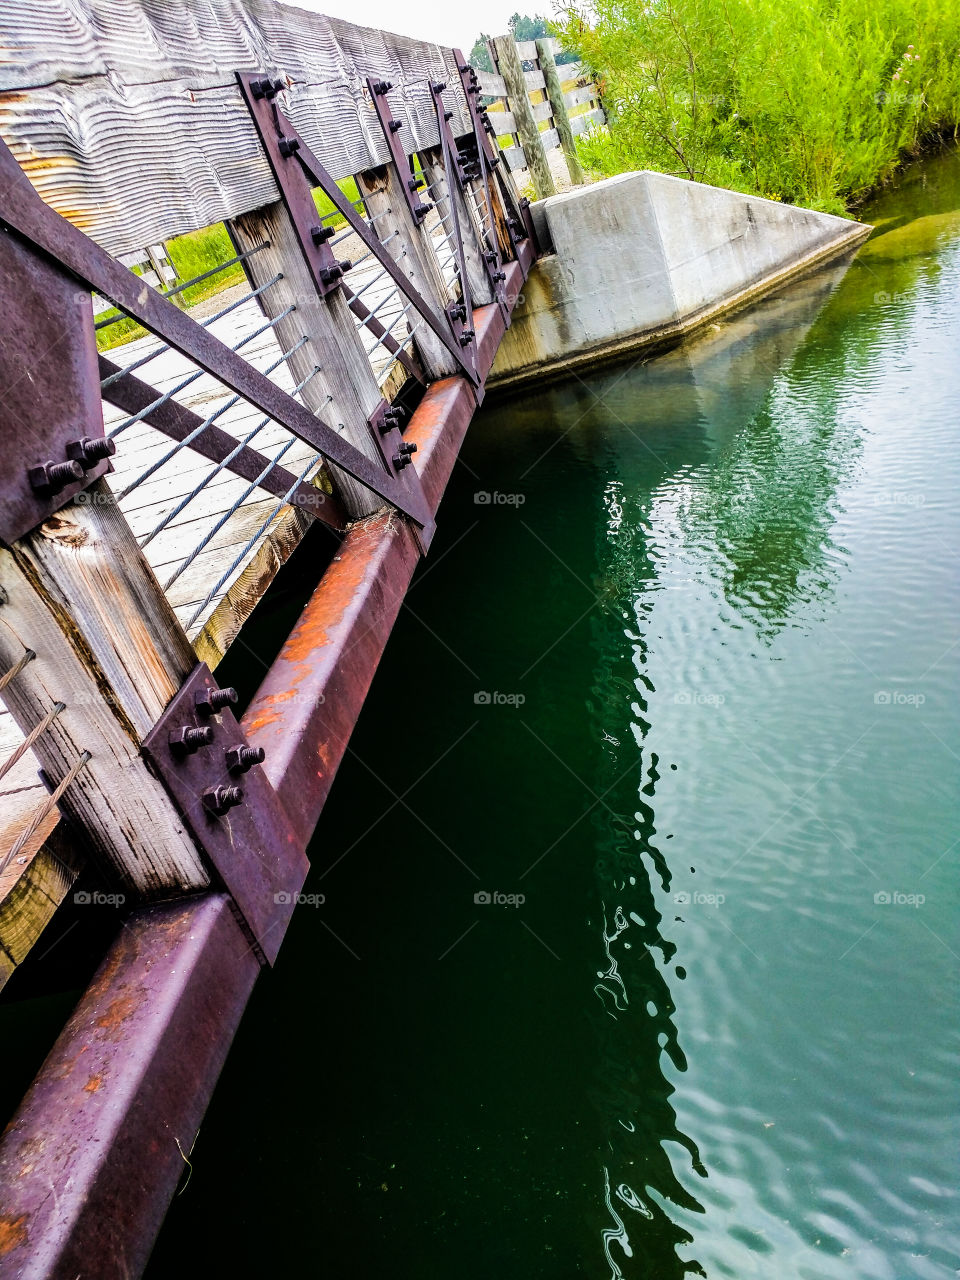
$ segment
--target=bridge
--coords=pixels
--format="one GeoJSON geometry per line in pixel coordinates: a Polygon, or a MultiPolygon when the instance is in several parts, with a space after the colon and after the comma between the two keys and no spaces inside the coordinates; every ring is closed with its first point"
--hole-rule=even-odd
{"type": "Polygon", "coordinates": [[[255,981],[276,958],[308,870],[307,846],[417,563],[429,551],[442,494],[537,249],[531,215],[511,176],[526,152],[503,159],[476,74],[459,52],[257,0],[175,5],[55,3],[41,10],[4,0],[0,23],[6,58],[0,79],[0,281],[5,326],[0,358],[4,501],[0,505],[0,790],[0,981],[15,973],[85,867],[96,896],[123,906],[122,927],[0,1142],[0,1277],[126,1277],[142,1271],[255,981]],[[314,593],[248,707],[214,673],[286,558],[309,533],[317,567],[314,593]],[[187,279],[177,269],[192,235],[216,258],[187,279]]]}

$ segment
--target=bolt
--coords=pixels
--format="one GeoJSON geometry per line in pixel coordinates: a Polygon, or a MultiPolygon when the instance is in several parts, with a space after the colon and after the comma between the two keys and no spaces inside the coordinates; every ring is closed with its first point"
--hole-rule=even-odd
{"type": "Polygon", "coordinates": [[[396,120],[390,120],[388,123],[388,128],[391,133],[398,133],[402,127],[403,129],[403,122],[396,120]]]}
{"type": "Polygon", "coordinates": [[[57,494],[70,484],[84,479],[84,470],[78,461],[55,462],[49,460],[44,463],[27,469],[27,478],[33,490],[42,495],[57,494]]]}
{"type": "Polygon", "coordinates": [[[484,257],[488,263],[496,263],[498,258],[497,252],[492,250],[485,252],[484,257]]]}
{"type": "Polygon", "coordinates": [[[283,157],[290,158],[299,150],[300,144],[299,139],[295,138],[280,137],[278,144],[279,151],[283,157]]]}
{"type": "Polygon", "coordinates": [[[85,436],[68,443],[66,449],[67,457],[78,462],[85,471],[93,467],[99,462],[115,455],[117,447],[115,441],[105,437],[95,438],[85,436]]]}
{"type": "Polygon", "coordinates": [[[436,95],[442,93],[447,87],[446,82],[435,82],[430,85],[432,90],[436,95]]]}
{"type": "Polygon", "coordinates": [[[197,692],[195,696],[195,706],[197,713],[204,717],[208,717],[224,709],[229,705],[235,705],[238,700],[237,690],[231,686],[220,689],[216,688],[197,692]]]}
{"type": "Polygon", "coordinates": [[[398,448],[398,452],[402,454],[411,455],[419,450],[417,444],[413,442],[401,442],[398,448]]]}
{"type": "Polygon", "coordinates": [[[271,84],[271,92],[267,95],[271,97],[285,90],[286,86],[284,81],[278,77],[271,84]]]}
{"type": "Polygon", "coordinates": [[[494,282],[502,282],[506,280],[506,273],[502,271],[498,271],[494,273],[492,278],[494,282]]]}
{"type": "Polygon", "coordinates": [[[451,120],[453,117],[453,111],[444,111],[444,120],[447,121],[451,120]]]}
{"type": "Polygon", "coordinates": [[[206,809],[214,815],[221,816],[243,801],[244,790],[239,786],[219,785],[204,792],[201,798],[206,809]]]}
{"type": "Polygon", "coordinates": [[[461,74],[466,74],[472,72],[473,68],[470,64],[463,64],[458,66],[458,69],[461,74]]]}
{"type": "Polygon", "coordinates": [[[250,83],[250,89],[255,99],[259,100],[268,96],[271,85],[270,79],[265,78],[252,80],[250,83]]]}
{"type": "Polygon", "coordinates": [[[433,202],[426,202],[416,206],[414,210],[415,215],[421,218],[425,217],[434,206],[433,202]]]}
{"type": "Polygon", "coordinates": [[[408,454],[402,454],[398,452],[398,453],[394,455],[392,460],[396,470],[399,471],[411,463],[412,459],[408,454]]]}
{"type": "Polygon", "coordinates": [[[393,87],[391,82],[381,80],[373,83],[373,90],[376,95],[384,95],[393,87]]]}
{"type": "Polygon", "coordinates": [[[425,180],[421,177],[417,178],[413,178],[408,181],[408,190],[415,191],[424,184],[425,180]]]}
{"type": "Polygon", "coordinates": [[[339,280],[343,275],[343,271],[339,265],[335,265],[332,267],[326,268],[322,268],[319,273],[321,281],[325,284],[332,284],[339,280]]]}
{"type": "Polygon", "coordinates": [[[210,725],[200,727],[186,727],[176,730],[171,730],[168,739],[171,752],[178,757],[183,757],[194,753],[203,746],[210,745],[213,740],[213,730],[210,725]]]}
{"type": "Polygon", "coordinates": [[[336,229],[332,226],[326,227],[318,225],[311,228],[310,234],[314,244],[319,245],[333,237],[336,229]]]}
{"type": "Polygon", "coordinates": [[[265,758],[265,752],[263,748],[253,748],[243,745],[239,745],[225,750],[226,766],[231,773],[241,773],[245,772],[255,765],[262,763],[265,758]]]}
{"type": "Polygon", "coordinates": [[[474,94],[479,92],[479,84],[469,84],[466,90],[468,94],[474,94]]]}
{"type": "Polygon", "coordinates": [[[475,332],[472,330],[464,330],[459,337],[460,346],[464,347],[468,346],[473,340],[475,336],[475,332]]]}

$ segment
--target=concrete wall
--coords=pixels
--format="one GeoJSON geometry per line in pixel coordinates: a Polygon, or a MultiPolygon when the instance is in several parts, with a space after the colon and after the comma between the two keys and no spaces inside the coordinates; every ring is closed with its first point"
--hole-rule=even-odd
{"type": "Polygon", "coordinates": [[[552,197],[533,207],[540,240],[553,248],[530,274],[511,326],[501,344],[489,385],[524,383],[639,348],[668,344],[715,318],[771,291],[792,277],[855,246],[871,232],[869,225],[643,170],[629,173],[552,197]]]}

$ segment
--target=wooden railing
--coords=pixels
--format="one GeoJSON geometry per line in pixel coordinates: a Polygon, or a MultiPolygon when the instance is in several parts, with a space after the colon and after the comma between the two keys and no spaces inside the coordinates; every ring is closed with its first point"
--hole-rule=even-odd
{"type": "Polygon", "coordinates": [[[9,765],[0,776],[0,986],[68,891],[82,860],[54,837],[59,810],[69,815],[108,881],[134,902],[208,886],[211,867],[142,750],[153,727],[200,657],[213,670],[285,559],[317,519],[337,534],[388,505],[407,515],[409,535],[423,550],[433,521],[400,429],[426,385],[458,379],[475,406],[496,347],[495,329],[472,323],[473,310],[493,307],[504,324],[533,253],[522,203],[473,106],[478,96],[458,52],[263,0],[206,0],[188,22],[145,0],[53,0],[40,11],[26,0],[0,0],[0,135],[7,148],[0,206],[0,247],[8,243],[2,322],[17,339],[0,345],[7,384],[47,378],[45,392],[0,403],[9,490],[34,516],[0,536],[0,672],[7,671],[0,730],[9,765]],[[241,264],[246,280],[193,315],[163,300],[172,281],[157,247],[220,223],[229,231],[228,254],[204,276],[241,264]],[[26,477],[31,466],[64,463],[50,420],[66,412],[73,434],[113,442],[117,455],[78,478],[32,491],[26,477]],[[130,344],[95,356],[94,309],[102,336],[117,318],[130,317],[143,326],[130,344]],[[23,292],[34,261],[51,262],[63,298],[23,292]],[[251,71],[272,87],[262,102],[248,91],[251,71]],[[375,107],[378,97],[397,127],[385,129],[375,107]],[[56,362],[34,366],[34,354],[56,349],[56,362]]]}
{"type": "Polygon", "coordinates": [[[578,135],[606,124],[599,87],[590,71],[577,62],[557,65],[556,58],[563,46],[553,37],[517,43],[509,37],[499,37],[489,42],[491,57],[498,73],[477,72],[492,124],[499,139],[511,139],[502,152],[511,171],[528,175],[537,199],[554,193],[555,187],[545,153],[561,149],[572,182],[579,185],[584,179],[573,141],[578,135]]]}

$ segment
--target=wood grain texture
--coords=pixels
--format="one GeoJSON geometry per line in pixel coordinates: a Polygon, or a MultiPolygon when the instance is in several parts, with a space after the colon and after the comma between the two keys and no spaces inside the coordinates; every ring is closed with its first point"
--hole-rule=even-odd
{"type": "Polygon", "coordinates": [[[26,734],[59,700],[66,707],[34,744],[34,755],[55,785],[86,750],[93,755],[64,796],[62,808],[82,826],[102,860],[129,889],[144,896],[205,886],[209,882],[198,853],[161,784],[147,771],[138,745],[194,665],[194,654],[115,504],[106,482],[98,481],[85,492],[85,504],[72,503],[9,550],[0,550],[0,668],[11,666],[28,646],[38,655],[4,690],[4,701],[21,731],[26,734]]]}
{"type": "Polygon", "coordinates": [[[552,111],[554,126],[558,135],[571,181],[575,185],[583,184],[585,176],[579,160],[556,64],[548,40],[537,40],[536,45],[541,68],[544,74],[546,94],[552,111]]]}
{"type": "MultiPolygon", "coordinates": [[[[231,223],[235,241],[242,250],[265,246],[244,264],[255,288],[282,273],[283,279],[258,297],[258,305],[271,320],[292,304],[297,308],[274,328],[281,350],[289,351],[306,335],[308,342],[286,362],[295,384],[320,369],[298,396],[313,412],[368,457],[380,461],[380,455],[371,435],[368,419],[381,400],[377,380],[340,288],[320,299],[285,205],[279,201],[241,216],[231,223]]],[[[347,513],[355,519],[383,507],[383,499],[335,466],[328,467],[347,513]]]]}
{"type": "MultiPolygon", "coordinates": [[[[431,306],[442,322],[442,310],[447,300],[445,283],[437,258],[432,237],[425,223],[417,223],[406,201],[403,185],[405,178],[398,173],[394,163],[357,174],[358,189],[364,197],[367,214],[374,219],[380,240],[396,235],[388,248],[417,291],[431,306]]],[[[459,372],[460,365],[426,324],[420,326],[414,340],[424,370],[432,381],[459,372]]],[[[410,324],[415,324],[418,317],[415,309],[409,313],[410,324]]],[[[402,337],[402,331],[394,336],[402,337]]]]}
{"type": "MultiPolygon", "coordinates": [[[[510,107],[516,120],[518,134],[536,198],[542,199],[557,194],[545,152],[545,145],[534,119],[528,95],[529,87],[513,40],[508,37],[497,37],[490,43],[497,68],[504,79],[510,107]]],[[[544,76],[538,72],[541,85],[544,76]]]]}
{"type": "Polygon", "coordinates": [[[23,0],[0,0],[0,132],[46,201],[116,256],[240,214],[275,200],[277,191],[234,78],[236,70],[263,70],[288,82],[285,110],[300,133],[336,178],[385,162],[389,156],[364,84],[367,75],[391,79],[393,113],[407,125],[417,147],[435,145],[439,138],[427,81],[439,78],[449,81],[454,133],[468,132],[469,120],[451,49],[347,23],[269,0],[50,0],[38,6],[23,0]]]}

